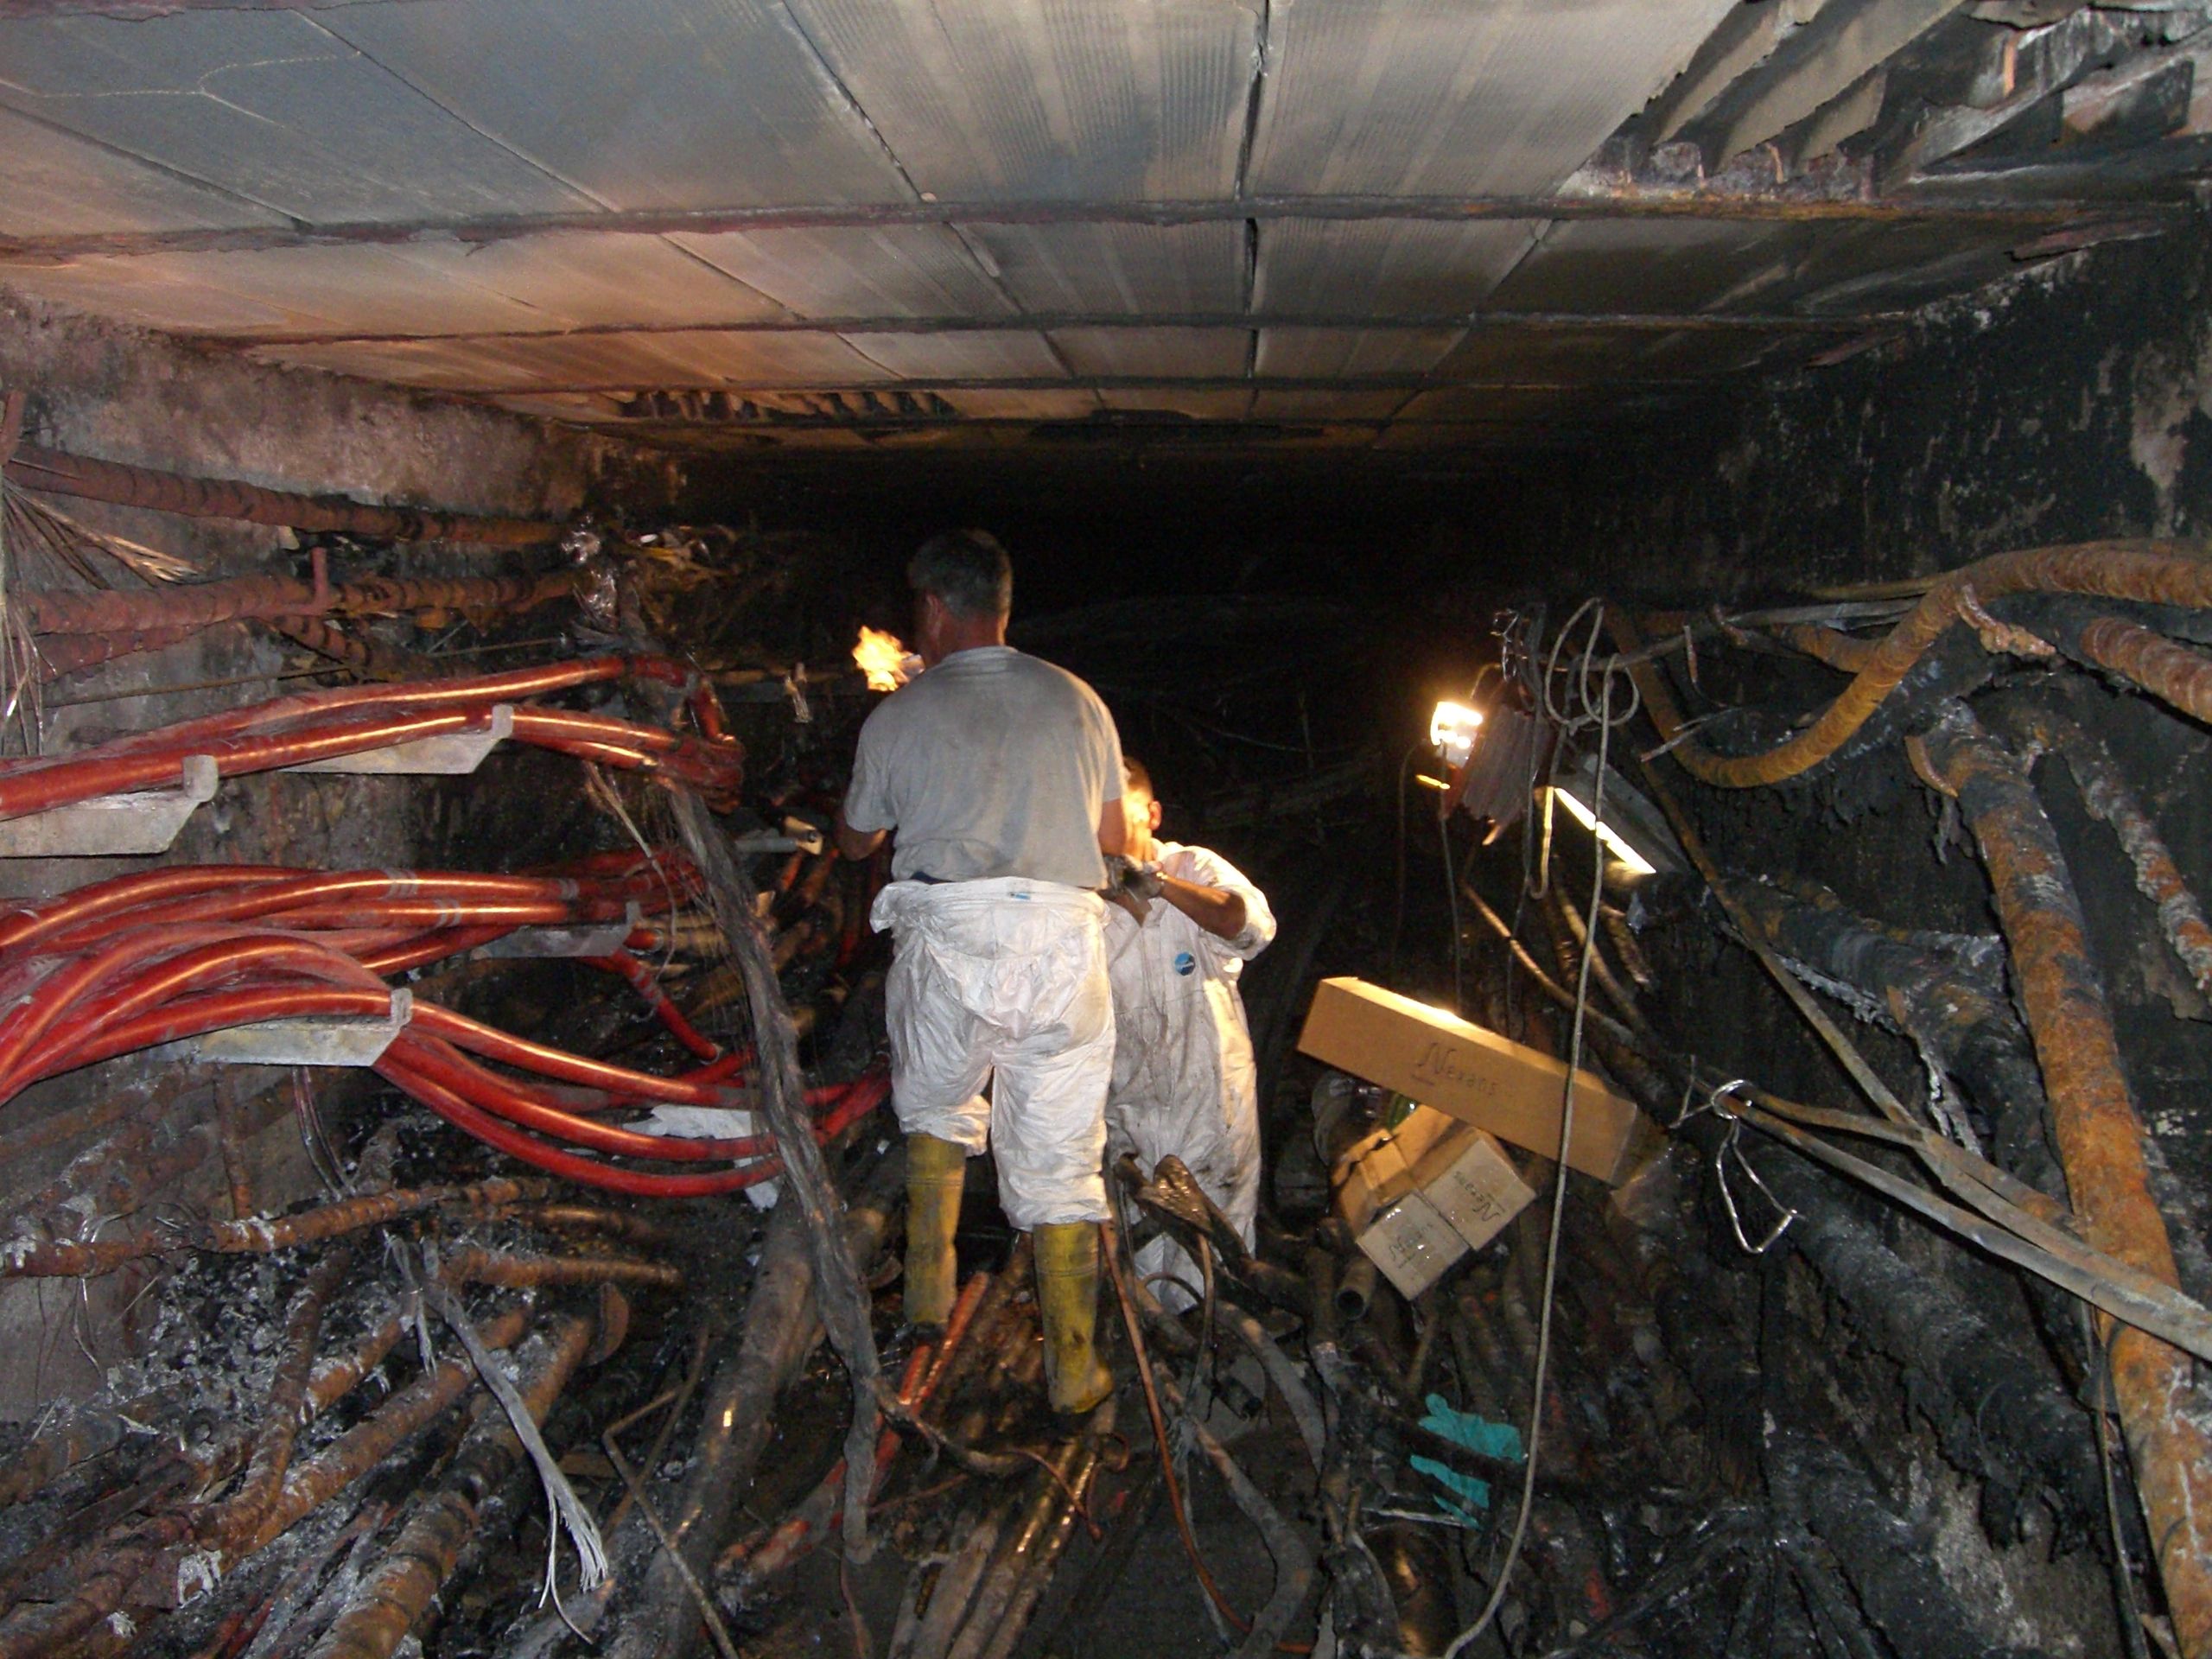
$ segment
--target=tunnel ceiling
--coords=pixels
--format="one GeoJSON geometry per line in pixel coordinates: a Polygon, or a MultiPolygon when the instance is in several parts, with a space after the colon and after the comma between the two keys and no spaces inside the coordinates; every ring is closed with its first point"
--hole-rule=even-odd
{"type": "Polygon", "coordinates": [[[2159,233],[2212,161],[2212,35],[2202,4],[2107,10],[2051,0],[14,0],[0,25],[0,282],[72,307],[232,345],[257,358],[488,399],[521,411],[729,451],[957,449],[1069,453],[1128,438],[1219,451],[1516,449],[1569,442],[1681,407],[1713,379],[1784,372],[1861,350],[1914,308],[2094,240],[2159,233]]]}

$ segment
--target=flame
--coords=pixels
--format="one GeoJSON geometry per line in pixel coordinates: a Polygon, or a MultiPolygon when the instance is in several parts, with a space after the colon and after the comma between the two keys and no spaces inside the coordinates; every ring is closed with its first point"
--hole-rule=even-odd
{"type": "Polygon", "coordinates": [[[853,653],[854,661],[865,675],[869,690],[893,691],[912,677],[912,660],[902,643],[895,635],[863,626],[853,653]]]}

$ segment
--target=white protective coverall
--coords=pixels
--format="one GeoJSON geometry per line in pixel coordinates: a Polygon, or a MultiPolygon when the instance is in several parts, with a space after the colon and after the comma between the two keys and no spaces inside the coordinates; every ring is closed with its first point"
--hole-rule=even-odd
{"type": "Polygon", "coordinates": [[[975,1156],[988,1147],[995,1157],[1002,1208],[1016,1230],[1108,1218],[1101,1160],[1106,1136],[1102,1116],[1113,1059],[1116,1028],[1099,918],[1108,906],[1096,893],[1058,884],[1007,877],[938,884],[896,880],[883,888],[870,913],[874,929],[893,931],[896,948],[886,991],[895,1085],[894,1106],[902,1130],[956,1143],[975,1156]]]}
{"type": "MultiPolygon", "coordinates": [[[[1163,874],[1240,894],[1245,906],[1245,925],[1234,938],[1222,938],[1157,897],[1142,925],[1119,904],[1108,905],[1104,938],[1117,1031],[1107,1125],[1109,1159],[1133,1151],[1147,1176],[1164,1156],[1178,1156],[1250,1246],[1254,1241],[1261,1172],[1256,1068],[1237,983],[1243,965],[1272,942],[1277,927],[1265,895],[1228,861],[1205,849],[1159,841],[1154,854],[1163,874]]],[[[1154,1239],[1136,1257],[1141,1274],[1167,1271],[1196,1287],[1199,1270],[1170,1239],[1154,1239]]],[[[1153,1287],[1172,1311],[1191,1304],[1173,1282],[1160,1281],[1153,1287]]]]}

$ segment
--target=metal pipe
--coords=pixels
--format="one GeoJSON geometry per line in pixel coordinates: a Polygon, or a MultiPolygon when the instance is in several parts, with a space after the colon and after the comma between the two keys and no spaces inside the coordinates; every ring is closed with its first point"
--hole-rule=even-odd
{"type": "Polygon", "coordinates": [[[226,1554],[253,1533],[273,1503],[289,1467],[304,1417],[307,1390],[328,1298],[353,1268],[353,1252],[348,1246],[330,1251],[296,1295],[288,1314],[283,1351],[264,1403],[260,1430],[242,1483],[206,1531],[226,1554]]]}
{"type": "Polygon", "coordinates": [[[2170,945],[2190,973],[2202,995],[2212,1000],[2212,929],[2164,840],[2104,747],[2074,721],[2044,710],[2021,711],[2005,723],[2026,741],[2023,759],[2031,768],[2041,752],[2054,753],[2068,765],[2090,813],[2113,830],[2130,861],[2138,889],[2153,905],[2170,945]]]}
{"type": "Polygon", "coordinates": [[[20,444],[5,462],[6,480],[16,487],[194,517],[221,518],[317,532],[332,532],[380,540],[439,540],[513,547],[538,545],[556,539],[560,527],[549,522],[377,505],[333,495],[313,495],[276,490],[237,480],[198,478],[20,444]]]}
{"type": "Polygon", "coordinates": [[[2199,721],[2212,721],[2212,657],[2181,645],[2149,629],[2113,618],[2103,618],[2089,623],[2081,632],[2081,653],[2094,664],[2123,677],[2199,721]]]}
{"type": "MultiPolygon", "coordinates": [[[[2012,955],[2018,988],[2044,1077],[2074,1207],[2091,1244],[2169,1285],[2179,1283],[2171,1243],[2149,1186],[2143,1136],[2079,907],[2056,836],[2014,758],[1994,744],[1964,706],[1954,704],[1909,750],[1922,777],[1958,803],[1982,854],[2012,955]]],[[[2136,1328],[2107,1326],[2114,1392],[2164,1583],[2177,1642],[2185,1659],[2212,1654],[2212,1417],[2185,1352],[2136,1328]]]]}
{"type": "Polygon", "coordinates": [[[614,1256],[589,1255],[541,1255],[466,1247],[440,1259],[438,1276],[449,1284],[475,1283],[510,1288],[531,1288],[619,1283],[680,1291],[685,1281],[682,1270],[672,1264],[614,1256]]]}
{"type": "MultiPolygon", "coordinates": [[[[523,1446],[499,1404],[487,1400],[437,1490],[411,1516],[378,1569],[309,1654],[309,1659],[386,1659],[425,1614],[451,1574],[478,1524],[483,1504],[522,1459],[523,1446]]],[[[532,1419],[541,1424],[594,1344],[594,1323],[589,1317],[574,1316],[537,1338],[518,1357],[527,1378],[520,1391],[532,1419]]]]}
{"type": "MultiPolygon", "coordinates": [[[[1633,662],[1630,669],[1648,709],[1677,761],[1699,779],[1717,787],[1744,788],[1776,784],[1801,776],[1834,755],[1954,622],[1964,620],[1987,627],[1986,601],[2023,593],[2059,593],[2164,604],[2195,609],[2212,608],[2212,565],[2193,544],[2172,541],[2114,540],[2004,553],[1946,573],[1869,655],[1853,681],[1808,728],[1763,753],[1737,757],[1719,755],[1682,733],[1682,719],[1662,671],[1649,659],[1633,662]]],[[[1637,648],[1633,630],[1616,617],[1616,633],[1624,652],[1637,648]]]]}
{"type": "MultiPolygon", "coordinates": [[[[258,1550],[362,1475],[457,1402],[478,1380],[472,1363],[464,1356],[448,1360],[418,1377],[308,1463],[291,1470],[241,1554],[258,1550]]],[[[530,1320],[527,1311],[518,1309],[479,1324],[477,1333],[488,1348],[507,1347],[520,1338],[530,1320]]]]}

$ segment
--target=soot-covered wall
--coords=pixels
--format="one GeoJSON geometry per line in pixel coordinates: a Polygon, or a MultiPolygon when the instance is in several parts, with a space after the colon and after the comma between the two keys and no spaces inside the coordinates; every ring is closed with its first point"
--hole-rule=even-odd
{"type": "Polygon", "coordinates": [[[1581,467],[1525,480],[1510,514],[1511,548],[1560,553],[1594,585],[1696,600],[1923,574],[2005,549],[2121,536],[2192,536],[2212,526],[2212,217],[2202,210],[2155,238],[2109,244],[2025,269],[2006,283],[1939,307],[1852,357],[1780,384],[1751,383],[1698,413],[1581,467]]]}

